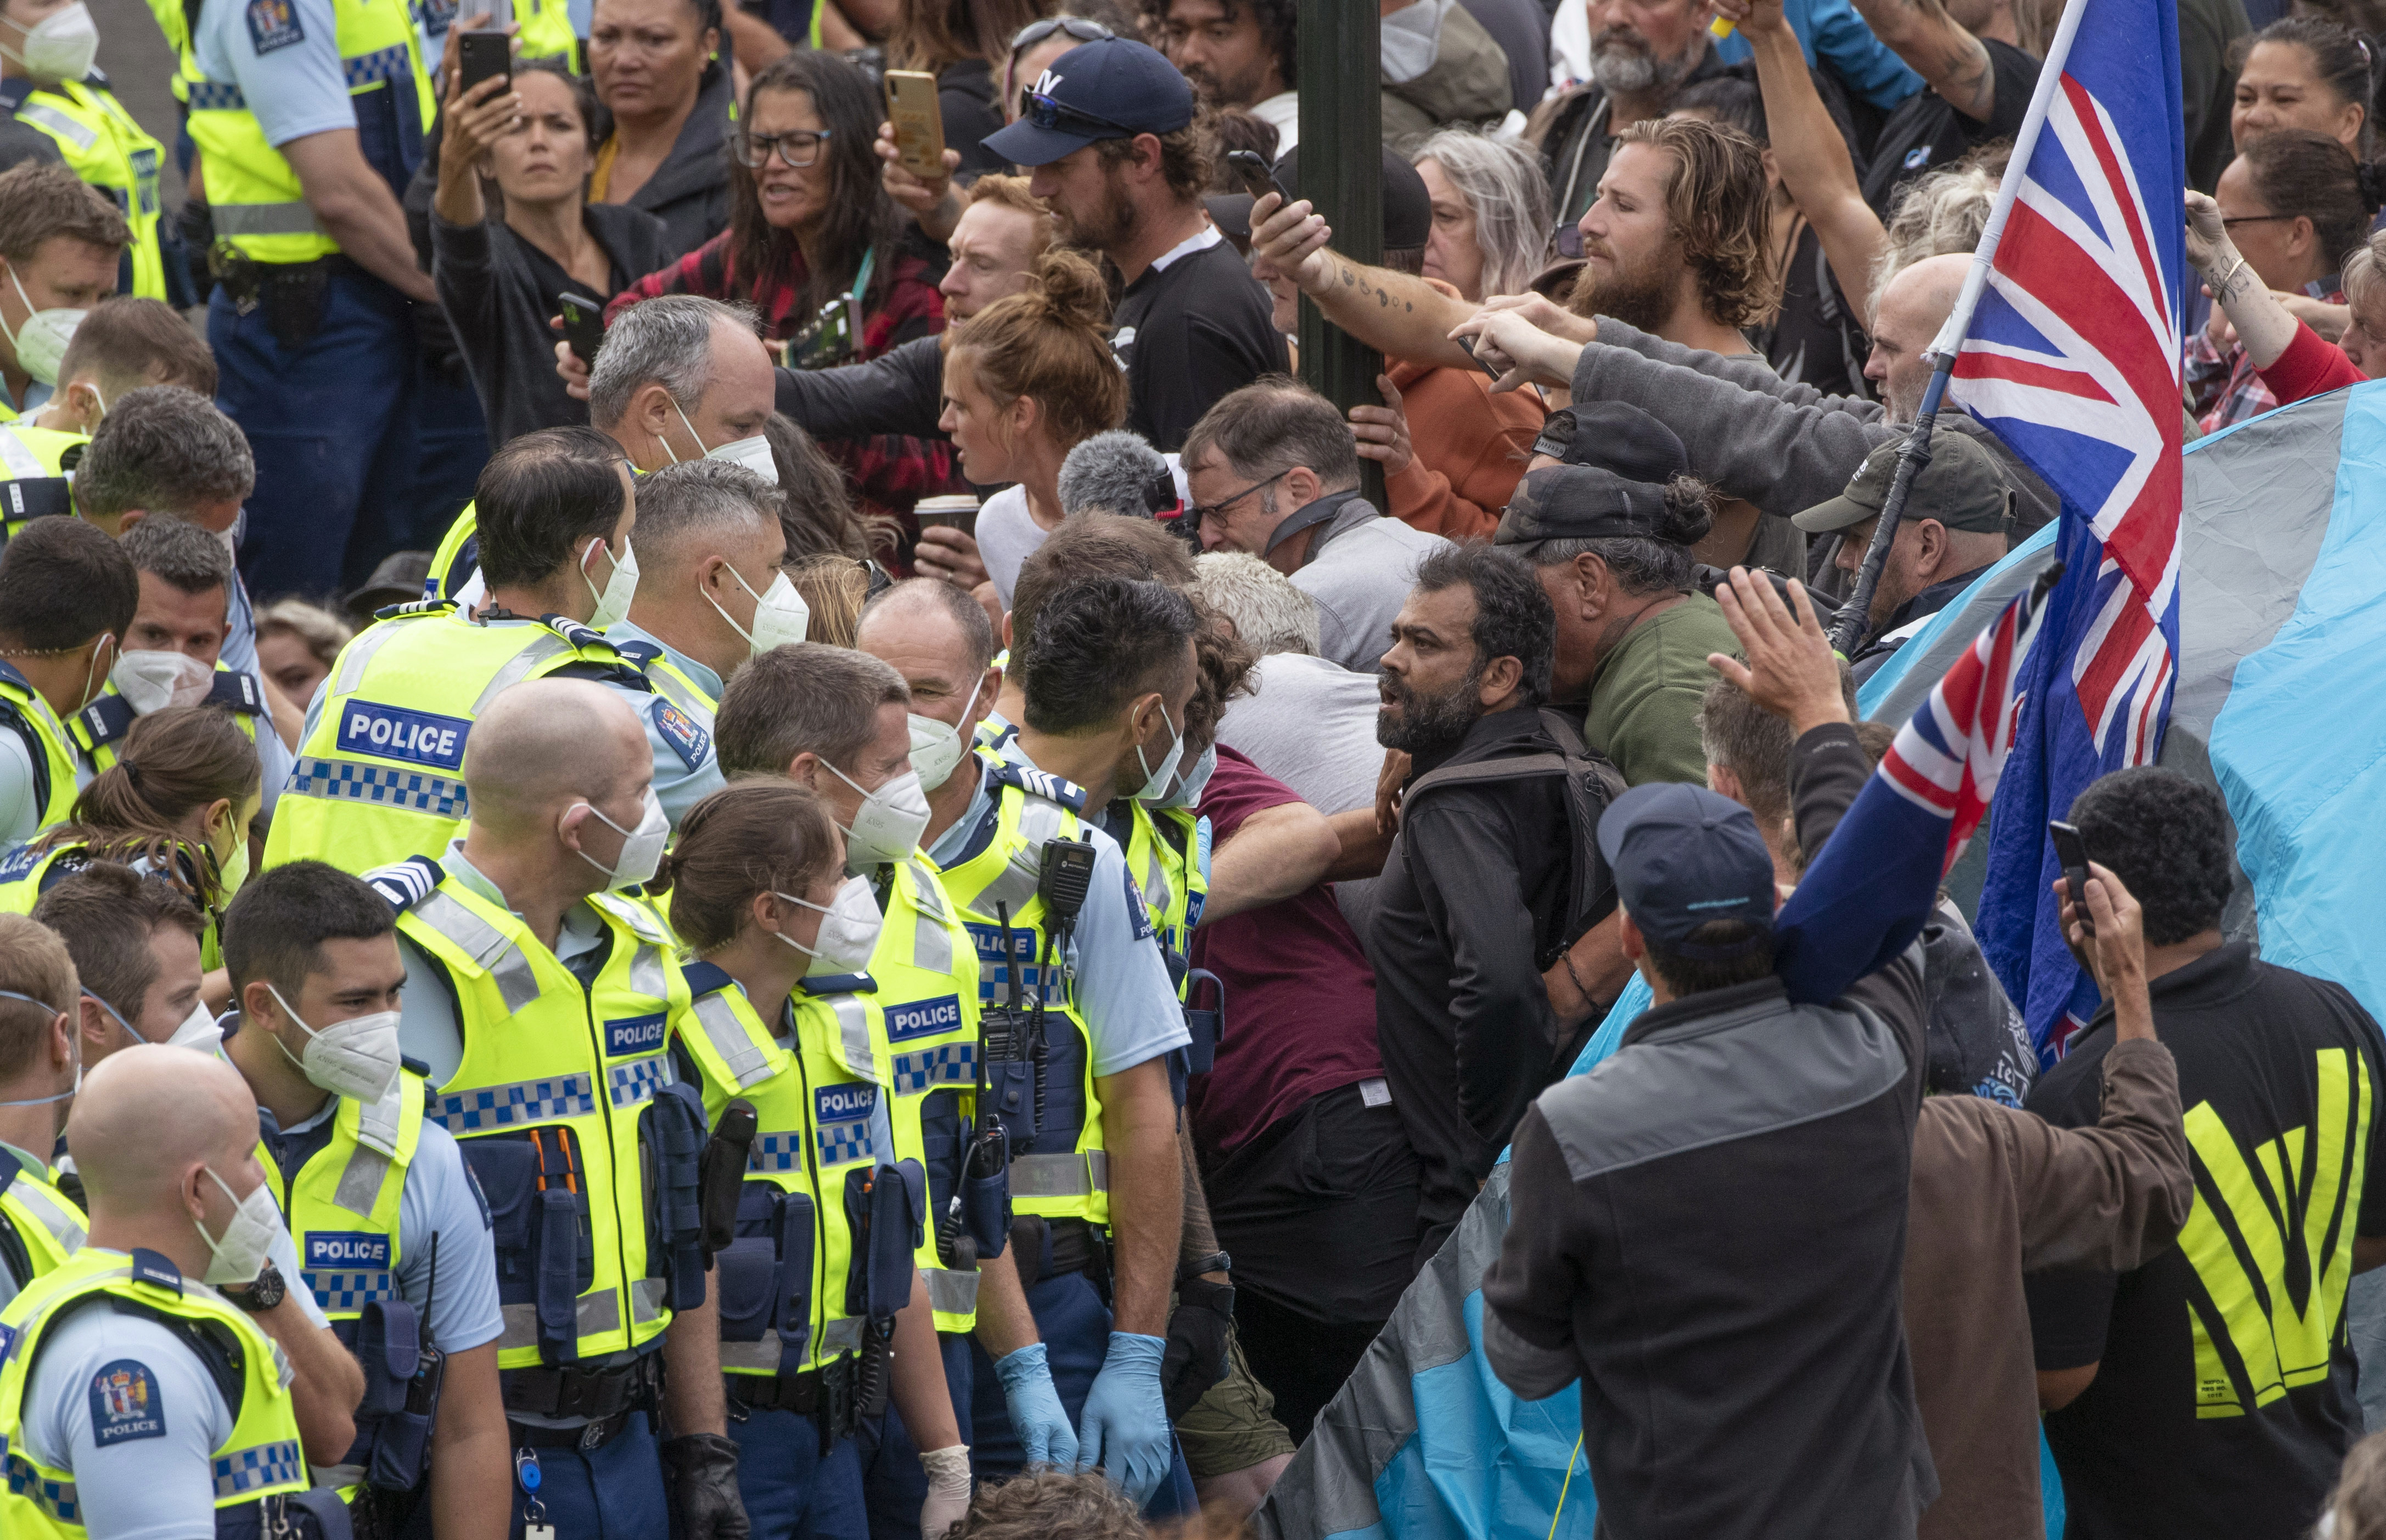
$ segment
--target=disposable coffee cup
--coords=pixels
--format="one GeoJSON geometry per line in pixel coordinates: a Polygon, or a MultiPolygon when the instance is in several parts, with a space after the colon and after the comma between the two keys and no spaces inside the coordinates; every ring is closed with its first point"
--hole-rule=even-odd
{"type": "Polygon", "coordinates": [[[914,514],[922,530],[936,527],[953,528],[974,538],[974,525],[979,510],[978,499],[967,494],[928,497],[921,500],[914,506],[914,514]]]}

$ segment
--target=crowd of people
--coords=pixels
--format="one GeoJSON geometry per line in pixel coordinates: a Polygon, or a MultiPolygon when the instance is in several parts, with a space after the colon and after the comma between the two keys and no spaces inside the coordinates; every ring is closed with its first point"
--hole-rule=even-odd
{"type": "MultiPolygon", "coordinates": [[[[2212,788],[2152,767],[2099,781],[2066,813],[2091,858],[2062,901],[2104,1014],[2043,1056],[1945,893],[1874,894],[1864,924],[1919,940],[1820,1004],[1792,1003],[1774,921],[1889,744],[1854,692],[2059,507],[1993,432],[1945,414],[1843,659],[1823,627],[1852,596],[2059,12],[2052,0],[1380,0],[1381,230],[1342,241],[1302,194],[1301,54],[1287,0],[542,0],[485,14],[434,0],[153,0],[181,122],[154,139],[110,93],[85,0],[4,0],[0,26],[0,1534],[569,1540],[1302,1534],[1269,1494],[1510,1147],[1512,1224],[1483,1289],[1483,1352],[1520,1396],[1578,1389],[1600,1531],[1619,1536],[2039,1534],[2042,1429],[2073,1536],[2386,1537],[2386,1445],[2362,1442],[2349,1281],[2386,1259],[2385,1042],[2355,996],[2225,936],[2234,834],[2212,788]],[[1384,356],[1374,400],[1337,406],[1297,376],[1303,308],[1384,356]],[[1566,1073],[1636,977],[1654,996],[1597,1072],[1566,1073]],[[941,154],[881,85],[932,84],[941,154]]],[[[2367,160],[2384,69],[2357,13],[2270,0],[2180,0],[2189,438],[2386,371],[2386,163],[2367,160]]]]}

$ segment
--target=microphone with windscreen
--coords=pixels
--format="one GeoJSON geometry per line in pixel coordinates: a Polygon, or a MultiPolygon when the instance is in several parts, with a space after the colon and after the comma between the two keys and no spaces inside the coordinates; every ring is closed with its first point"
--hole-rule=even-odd
{"type": "Polygon", "coordinates": [[[1066,456],[1058,476],[1058,493],[1064,516],[1091,511],[1151,518],[1197,545],[1198,532],[1184,516],[1186,512],[1168,462],[1140,436],[1127,431],[1110,431],[1095,435],[1079,444],[1066,456]]]}

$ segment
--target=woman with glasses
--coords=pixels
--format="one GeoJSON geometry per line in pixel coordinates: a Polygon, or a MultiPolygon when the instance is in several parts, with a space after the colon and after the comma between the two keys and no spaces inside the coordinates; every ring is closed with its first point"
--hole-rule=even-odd
{"type": "MultiPolygon", "coordinates": [[[[2347,256],[2363,244],[2386,189],[2386,165],[2358,162],[2340,140],[2325,132],[2284,128],[2257,137],[2222,174],[2216,194],[2219,226],[2238,255],[2211,292],[2220,294],[2240,263],[2265,288],[2299,305],[2304,297],[2336,307],[2346,303],[2341,275],[2347,256]]],[[[2191,410],[2207,433],[2267,411],[2280,403],[2261,374],[2261,365],[2232,325],[2226,307],[2216,305],[2210,323],[2187,343],[2184,374],[2191,410]]]]}
{"type": "MultiPolygon", "coordinates": [[[[1090,262],[1073,253],[1055,249],[1040,258],[1029,287],[986,307],[948,335],[943,389],[945,407],[938,425],[949,435],[969,480],[979,484],[1015,482],[984,503],[973,529],[979,555],[1006,610],[1023,562],[1063,520],[1058,482],[1062,461],[1080,442],[1121,425],[1128,406],[1127,382],[1106,341],[1110,306],[1102,277],[1090,262]]],[[[1111,510],[1140,515],[1142,508],[1111,510]]]]}
{"type": "Polygon", "coordinates": [[[722,34],[721,0],[595,0],[586,54],[596,94],[611,117],[611,129],[597,146],[587,194],[590,203],[627,205],[652,213],[667,225],[671,256],[691,251],[720,231],[731,215],[729,175],[722,150],[731,130],[735,94],[728,64],[718,56],[722,34]]]}
{"type": "Polygon", "coordinates": [[[584,188],[596,152],[596,97],[587,81],[571,76],[559,61],[518,63],[511,77],[485,81],[463,94],[452,82],[444,113],[443,148],[431,222],[434,281],[481,401],[491,445],[502,444],[528,431],[587,421],[586,404],[571,398],[553,369],[554,334],[547,324],[565,292],[602,300],[671,258],[667,229],[656,216],[627,205],[586,203],[584,188]]]}
{"type": "MultiPolygon", "coordinates": [[[[752,81],[735,137],[728,227],[672,266],[639,279],[608,307],[608,319],[645,298],[686,293],[756,306],[770,342],[793,343],[788,362],[800,369],[869,360],[905,342],[943,330],[943,307],[928,253],[881,186],[871,142],[883,115],[877,91],[857,67],[834,55],[797,49],[765,68],[752,81]]],[[[831,441],[821,445],[853,476],[864,501],[892,509],[953,488],[948,445],[882,434],[867,441],[831,441]]]]}

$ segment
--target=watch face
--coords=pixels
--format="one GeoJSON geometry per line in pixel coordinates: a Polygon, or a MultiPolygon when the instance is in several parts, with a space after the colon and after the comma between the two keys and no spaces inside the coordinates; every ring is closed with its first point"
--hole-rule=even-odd
{"type": "Polygon", "coordinates": [[[257,1309],[270,1309],[281,1303],[286,1293],[286,1284],[274,1263],[268,1259],[245,1293],[252,1306],[257,1309]]]}

